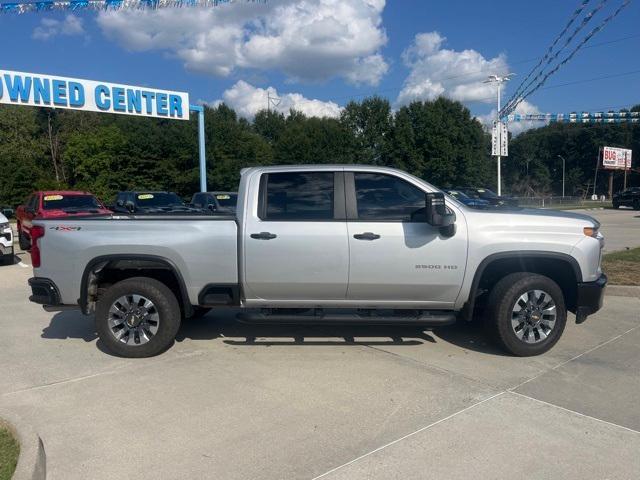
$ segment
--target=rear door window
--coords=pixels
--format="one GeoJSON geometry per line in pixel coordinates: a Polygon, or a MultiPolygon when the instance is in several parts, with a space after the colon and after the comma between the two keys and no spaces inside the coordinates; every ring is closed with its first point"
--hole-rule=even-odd
{"type": "Polygon", "coordinates": [[[307,221],[330,220],[334,218],[334,172],[284,172],[267,174],[266,178],[261,187],[261,199],[260,218],[269,221],[307,221]]]}

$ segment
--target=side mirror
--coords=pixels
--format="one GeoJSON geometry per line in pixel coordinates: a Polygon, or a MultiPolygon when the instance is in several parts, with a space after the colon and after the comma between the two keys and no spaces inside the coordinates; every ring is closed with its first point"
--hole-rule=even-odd
{"type": "Polygon", "coordinates": [[[453,236],[455,233],[455,214],[448,212],[446,207],[444,193],[440,192],[431,192],[426,194],[426,222],[433,226],[440,228],[441,234],[448,236],[453,236]]]}
{"type": "Polygon", "coordinates": [[[35,209],[32,207],[26,207],[25,209],[26,213],[33,215],[35,215],[35,209]]]}
{"type": "Polygon", "coordinates": [[[129,200],[124,203],[125,207],[129,212],[133,213],[135,209],[135,205],[133,201],[129,200]]]}
{"type": "Polygon", "coordinates": [[[121,199],[116,202],[118,203],[116,203],[118,207],[124,207],[124,201],[121,199]]]}
{"type": "Polygon", "coordinates": [[[208,204],[207,207],[211,212],[212,210],[212,212],[216,210],[215,205],[211,204],[208,204]]]}

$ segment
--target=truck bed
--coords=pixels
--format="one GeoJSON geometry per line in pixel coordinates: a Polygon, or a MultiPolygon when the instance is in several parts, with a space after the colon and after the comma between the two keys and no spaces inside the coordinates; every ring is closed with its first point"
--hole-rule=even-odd
{"type": "Polygon", "coordinates": [[[46,234],[39,241],[42,259],[41,267],[33,270],[36,276],[46,278],[55,273],[59,285],[63,290],[59,292],[62,302],[66,304],[76,304],[80,296],[81,283],[85,268],[88,264],[100,257],[123,255],[144,255],[150,258],[160,257],[172,263],[181,274],[192,304],[198,304],[198,295],[206,285],[214,282],[218,284],[238,284],[238,263],[237,259],[238,231],[235,217],[220,215],[116,215],[84,217],[80,219],[48,220],[35,220],[33,224],[43,226],[46,234]]]}

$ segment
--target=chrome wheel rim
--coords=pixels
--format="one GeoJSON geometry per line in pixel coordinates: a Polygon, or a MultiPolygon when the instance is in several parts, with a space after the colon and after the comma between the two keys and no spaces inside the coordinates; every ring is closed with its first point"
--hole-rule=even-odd
{"type": "Polygon", "coordinates": [[[514,332],[518,339],[526,343],[533,344],[544,341],[551,333],[555,327],[557,316],[556,309],[556,305],[551,295],[542,290],[529,290],[521,295],[516,301],[512,309],[511,325],[514,332]]]}
{"type": "Polygon", "coordinates": [[[158,311],[153,302],[143,296],[134,294],[122,296],[113,302],[109,310],[108,322],[109,330],[116,340],[129,346],[139,346],[148,343],[156,334],[158,330],[160,322],[158,311]]]}

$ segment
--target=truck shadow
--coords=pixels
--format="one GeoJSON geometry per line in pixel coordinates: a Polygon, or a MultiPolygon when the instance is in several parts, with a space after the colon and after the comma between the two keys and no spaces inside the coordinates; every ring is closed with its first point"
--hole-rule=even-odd
{"type": "MultiPolygon", "coordinates": [[[[177,343],[186,340],[206,341],[217,340],[229,345],[254,347],[285,346],[305,347],[324,346],[418,346],[445,342],[462,348],[487,354],[503,356],[503,352],[486,341],[482,330],[479,326],[459,323],[454,325],[432,329],[418,326],[344,325],[286,325],[272,324],[266,325],[241,323],[235,319],[235,311],[220,311],[210,313],[202,318],[184,320],[176,338],[177,343]]],[[[91,342],[97,339],[92,317],[85,316],[78,311],[73,310],[55,313],[52,317],[50,324],[43,329],[41,337],[45,339],[80,339],[86,342],[91,342]]],[[[113,356],[98,339],[97,347],[103,352],[113,356]]]]}

